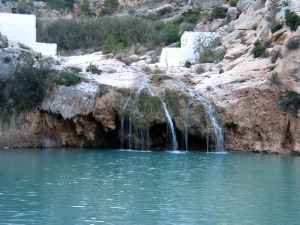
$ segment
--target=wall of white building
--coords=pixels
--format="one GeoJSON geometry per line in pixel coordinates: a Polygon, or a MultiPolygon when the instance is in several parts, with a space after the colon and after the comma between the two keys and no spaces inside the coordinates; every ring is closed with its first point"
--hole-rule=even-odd
{"type": "Polygon", "coordinates": [[[184,32],[182,36],[181,37],[181,47],[179,48],[173,48],[169,47],[163,48],[160,59],[160,64],[164,66],[182,66],[187,61],[194,61],[198,59],[199,58],[199,54],[194,52],[195,48],[195,43],[199,37],[206,44],[211,43],[209,42],[220,35],[218,33],[208,32],[184,32]]]}
{"type": "Polygon", "coordinates": [[[36,19],[35,15],[12,14],[10,13],[0,13],[0,32],[8,38],[8,40],[21,43],[28,46],[34,50],[34,51],[39,52],[45,55],[55,55],[57,52],[57,45],[55,44],[40,43],[36,42],[36,19]]]}

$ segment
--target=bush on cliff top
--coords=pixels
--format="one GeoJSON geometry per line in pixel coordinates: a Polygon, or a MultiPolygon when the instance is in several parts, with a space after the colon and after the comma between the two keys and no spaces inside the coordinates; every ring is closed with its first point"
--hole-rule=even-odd
{"type": "Polygon", "coordinates": [[[76,17],[72,20],[68,19],[60,19],[52,21],[38,21],[37,25],[38,41],[57,43],[59,50],[72,50],[82,48],[101,47],[108,36],[110,34],[118,38],[118,42],[123,43],[125,48],[138,43],[147,47],[152,48],[165,42],[166,36],[162,30],[164,24],[131,16],[117,17],[103,16],[98,18],[76,17]]]}
{"type": "Polygon", "coordinates": [[[45,62],[41,58],[37,58],[33,59],[26,56],[26,58],[19,59],[24,61],[24,63],[20,63],[15,72],[15,73],[8,77],[0,79],[0,112],[1,120],[8,122],[13,114],[17,114],[28,109],[31,109],[39,105],[43,100],[46,94],[45,89],[46,84],[50,77],[50,71],[48,67],[49,66],[45,66],[45,62]]]}

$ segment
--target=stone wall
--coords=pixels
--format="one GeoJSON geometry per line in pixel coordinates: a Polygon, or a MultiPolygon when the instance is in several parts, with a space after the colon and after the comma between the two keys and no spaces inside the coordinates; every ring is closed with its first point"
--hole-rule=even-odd
{"type": "Polygon", "coordinates": [[[8,41],[18,42],[28,46],[37,52],[40,52],[45,55],[56,55],[57,44],[52,44],[40,43],[36,42],[36,15],[26,15],[6,13],[0,13],[0,32],[7,37],[8,41]]]}

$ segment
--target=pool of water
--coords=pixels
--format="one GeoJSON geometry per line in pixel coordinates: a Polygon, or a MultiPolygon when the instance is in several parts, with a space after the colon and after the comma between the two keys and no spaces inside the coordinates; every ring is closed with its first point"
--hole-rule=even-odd
{"type": "Polygon", "coordinates": [[[0,224],[113,224],[223,224],[300,224],[300,157],[277,155],[235,153],[223,154],[136,151],[108,150],[35,149],[19,149],[17,150],[0,150],[0,224]]]}

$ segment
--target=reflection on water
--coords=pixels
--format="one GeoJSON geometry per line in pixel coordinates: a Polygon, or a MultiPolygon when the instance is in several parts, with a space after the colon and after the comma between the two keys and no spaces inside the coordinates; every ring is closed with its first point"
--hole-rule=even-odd
{"type": "Polygon", "coordinates": [[[152,224],[300,224],[300,193],[300,158],[288,156],[256,154],[214,154],[183,152],[127,151],[121,150],[114,151],[92,150],[60,150],[54,149],[32,150],[22,149],[18,150],[0,150],[0,224],[152,224]]]}

